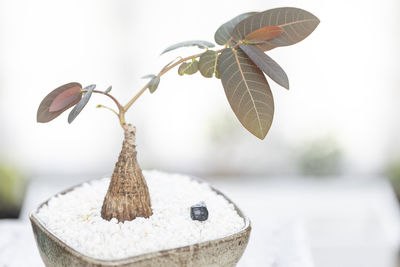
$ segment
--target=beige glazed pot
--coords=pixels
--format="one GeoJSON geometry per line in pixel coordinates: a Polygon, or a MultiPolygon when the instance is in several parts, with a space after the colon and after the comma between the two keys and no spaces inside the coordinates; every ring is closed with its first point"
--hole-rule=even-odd
{"type": "MultiPolygon", "coordinates": [[[[230,266],[236,266],[244,251],[248,242],[251,230],[251,226],[250,221],[233,202],[218,190],[212,188],[217,194],[221,195],[229,202],[233,204],[239,216],[242,217],[245,223],[243,228],[234,234],[217,239],[181,247],[158,251],[116,260],[105,260],[97,259],[84,255],[67,245],[51,232],[45,226],[35,214],[43,206],[47,204],[48,200],[31,213],[30,218],[35,238],[42,260],[46,266],[99,266],[132,266],[149,267],[164,266],[168,267],[189,266],[211,266],[215,267],[230,266]]],[[[74,189],[78,185],[59,193],[64,194],[74,189]]]]}

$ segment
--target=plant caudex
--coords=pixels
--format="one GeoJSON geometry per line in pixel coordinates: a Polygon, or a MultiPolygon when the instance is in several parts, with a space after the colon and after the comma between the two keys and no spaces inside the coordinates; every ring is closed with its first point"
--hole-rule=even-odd
{"type": "Polygon", "coordinates": [[[286,7],[273,9],[262,12],[250,12],[242,14],[225,23],[217,29],[214,38],[216,43],[225,47],[218,50],[210,50],[215,46],[211,42],[196,40],[179,43],[168,47],[163,53],[182,47],[191,46],[196,46],[207,51],[190,56],[173,60],[163,68],[157,75],[151,74],[143,77],[151,80],[129,101],[124,106],[114,97],[110,94],[111,86],[104,91],[95,90],[95,84],[82,88],[80,83],[72,82],[59,87],[46,96],[40,104],[37,114],[37,121],[42,123],[51,121],[69,108],[74,107],[68,117],[68,123],[72,122],[85,106],[93,93],[104,95],[112,99],[116,106],[117,110],[101,105],[96,106],[107,108],[117,115],[125,135],[121,152],[113,173],[108,191],[105,197],[101,214],[104,219],[116,218],[120,221],[132,220],[138,217],[148,217],[152,215],[151,203],[146,183],[136,158],[135,129],[132,125],[125,122],[125,114],[140,96],[148,89],[153,94],[159,86],[160,78],[170,70],[177,66],[179,75],[187,74],[192,75],[198,71],[206,78],[216,77],[221,79],[228,101],[237,118],[247,130],[260,139],[264,139],[272,123],[274,112],[274,103],[269,84],[264,74],[283,87],[289,89],[288,77],[280,66],[264,52],[277,47],[292,45],[304,39],[313,32],[319,23],[318,18],[303,9],[286,7]]]}

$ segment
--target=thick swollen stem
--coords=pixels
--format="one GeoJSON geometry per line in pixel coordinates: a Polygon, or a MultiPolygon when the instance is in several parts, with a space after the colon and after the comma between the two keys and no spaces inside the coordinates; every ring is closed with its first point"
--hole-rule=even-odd
{"type": "Polygon", "coordinates": [[[135,143],[135,128],[130,124],[126,124],[123,126],[125,136],[121,152],[112,175],[109,187],[103,203],[101,214],[102,218],[108,220],[115,218],[120,222],[133,220],[137,217],[151,217],[152,213],[150,197],[147,185],[141,169],[137,161],[137,153],[135,143]]]}

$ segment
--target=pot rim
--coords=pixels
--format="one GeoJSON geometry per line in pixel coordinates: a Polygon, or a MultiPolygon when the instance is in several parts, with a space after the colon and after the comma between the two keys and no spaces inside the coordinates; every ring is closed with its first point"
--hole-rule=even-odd
{"type": "Polygon", "coordinates": [[[86,183],[90,183],[92,181],[104,179],[105,178],[93,179],[74,185],[52,196],[42,203],[36,208],[30,212],[29,217],[32,223],[36,225],[55,242],[65,249],[70,253],[75,256],[93,264],[99,264],[118,265],[138,262],[158,256],[168,255],[170,251],[179,250],[190,250],[195,247],[199,249],[206,246],[211,242],[227,242],[239,235],[247,234],[251,229],[251,221],[230,198],[207,182],[197,177],[189,176],[192,179],[200,183],[205,183],[209,185],[212,190],[226,199],[229,203],[233,205],[237,213],[244,221],[244,226],[238,232],[215,239],[200,242],[191,244],[185,246],[169,248],[169,249],[155,251],[119,259],[99,259],[82,253],[73,248],[59,238],[49,229],[45,225],[36,215],[40,209],[50,201],[54,196],[63,195],[86,183]]]}

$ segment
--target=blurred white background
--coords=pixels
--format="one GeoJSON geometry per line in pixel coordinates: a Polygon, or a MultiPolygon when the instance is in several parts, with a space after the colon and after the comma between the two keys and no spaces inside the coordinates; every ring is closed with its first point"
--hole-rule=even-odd
{"type": "Polygon", "coordinates": [[[0,157],[16,162],[28,172],[37,175],[65,173],[111,173],[121,145],[122,132],[114,115],[107,111],[95,109],[96,104],[109,102],[104,97],[95,95],[80,116],[69,126],[65,114],[48,124],[36,124],[36,110],[42,98],[53,89],[67,82],[76,81],[86,85],[94,83],[101,89],[113,84],[113,92],[124,104],[147,82],[139,78],[145,74],[158,72],[162,66],[177,56],[185,56],[198,51],[187,48],[161,56],[160,52],[168,45],[184,40],[201,39],[212,41],[215,30],[223,23],[238,14],[248,11],[260,11],[280,6],[298,6],[320,17],[321,23],[307,39],[294,46],[278,48],[268,53],[286,70],[292,87],[288,92],[271,81],[276,107],[274,122],[267,138],[262,142],[244,130],[231,111],[219,79],[204,79],[200,74],[182,77],[178,76],[175,70],[163,77],[156,93],[151,96],[147,91],[127,115],[127,120],[137,126],[139,159],[143,167],[200,174],[218,174],[241,173],[290,174],[298,172],[309,152],[323,155],[334,151],[332,172],[372,174],[381,172],[399,147],[397,139],[399,124],[397,117],[399,92],[399,0],[375,1],[256,1],[141,1],[62,1],[40,0],[34,1],[0,0],[0,157]]]}
{"type": "Polygon", "coordinates": [[[393,162],[398,162],[393,172],[398,179],[396,188],[400,197],[400,122],[398,118],[400,93],[400,2],[396,0],[276,1],[247,0],[243,1],[189,1],[71,0],[65,1],[43,0],[0,0],[0,179],[0,194],[11,191],[3,181],[19,175],[2,170],[4,162],[17,165],[31,180],[19,221],[0,220],[0,235],[8,234],[0,246],[0,260],[29,261],[32,265],[41,266],[27,220],[28,212],[53,194],[80,181],[111,174],[122,144],[122,132],[116,118],[108,110],[94,108],[98,104],[113,105],[105,98],[95,94],[85,109],[70,126],[67,122],[67,112],[48,124],[36,124],[36,112],[40,102],[50,91],[63,84],[74,81],[79,82],[84,86],[95,83],[100,91],[113,84],[113,94],[124,104],[147,82],[139,77],[156,72],[177,56],[187,56],[199,51],[193,48],[185,48],[160,56],[160,52],[169,45],[186,40],[201,39],[213,41],[214,32],[222,24],[236,15],[249,11],[260,11],[282,6],[295,6],[309,11],[319,17],[321,23],[307,39],[293,46],[274,49],[268,53],[286,70],[292,88],[288,91],[270,81],[275,100],[275,118],[266,140],[260,141],[245,130],[231,111],[219,79],[204,79],[200,74],[180,77],[175,69],[163,77],[155,94],[146,92],[127,114],[127,120],[137,126],[138,159],[143,168],[193,174],[208,178],[226,176],[226,179],[213,179],[218,187],[234,199],[251,218],[254,226],[253,235],[240,266],[265,266],[266,262],[286,267],[312,267],[311,256],[316,266],[350,266],[391,267],[395,264],[400,243],[400,217],[392,189],[382,175],[393,162]],[[306,179],[302,176],[330,176],[325,179],[306,179]]]}

